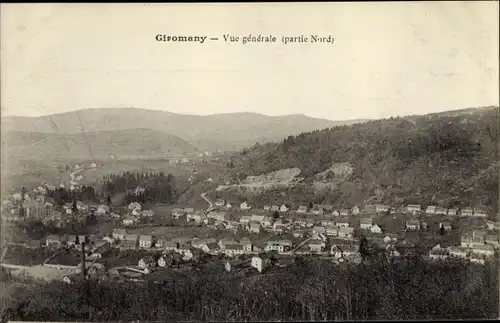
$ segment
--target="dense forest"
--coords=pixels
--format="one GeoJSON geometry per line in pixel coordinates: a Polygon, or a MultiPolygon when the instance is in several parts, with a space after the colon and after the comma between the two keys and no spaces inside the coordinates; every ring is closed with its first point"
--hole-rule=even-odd
{"type": "Polygon", "coordinates": [[[20,287],[3,282],[2,321],[12,320],[63,321],[79,320],[92,321],[171,321],[219,321],[336,320],[485,319],[498,317],[498,263],[490,263],[483,266],[452,260],[440,262],[426,262],[414,254],[398,261],[383,257],[371,262],[358,265],[335,265],[329,261],[299,260],[282,274],[245,277],[234,273],[227,273],[220,270],[212,274],[192,272],[184,279],[167,278],[161,283],[136,284],[84,281],[70,285],[59,282],[31,284],[20,287]]]}
{"type": "Polygon", "coordinates": [[[92,186],[83,185],[82,187],[77,190],[71,190],[63,188],[57,188],[54,190],[48,190],[47,196],[53,199],[57,205],[63,205],[66,203],[71,203],[76,200],[85,202],[90,201],[94,202],[99,200],[95,190],[92,186]]]}
{"type": "Polygon", "coordinates": [[[348,162],[354,169],[352,176],[326,195],[330,202],[338,202],[348,204],[354,194],[361,192],[363,200],[373,196],[379,196],[383,202],[392,203],[401,198],[406,202],[417,202],[423,204],[439,204],[445,207],[470,205],[474,206],[481,205],[491,206],[494,212],[497,208],[499,163],[498,157],[499,111],[497,107],[476,109],[473,113],[451,116],[439,114],[405,118],[393,118],[368,122],[351,126],[341,126],[287,137],[282,142],[257,145],[242,151],[240,155],[232,157],[233,172],[243,178],[248,175],[256,175],[285,168],[298,167],[307,181],[312,182],[314,175],[324,171],[334,163],[348,162]]]}
{"type": "Polygon", "coordinates": [[[112,195],[118,193],[126,193],[125,201],[128,203],[133,202],[138,202],[142,203],[149,202],[165,203],[169,204],[175,202],[179,196],[179,190],[175,179],[173,175],[162,172],[150,172],[146,173],[132,172],[126,172],[122,174],[112,174],[104,177],[102,181],[102,188],[105,195],[112,195]]]}

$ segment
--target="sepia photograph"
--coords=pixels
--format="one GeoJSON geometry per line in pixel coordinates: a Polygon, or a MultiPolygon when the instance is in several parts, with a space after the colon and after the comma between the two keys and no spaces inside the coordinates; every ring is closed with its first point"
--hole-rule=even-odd
{"type": "Polygon", "coordinates": [[[247,3],[92,3],[1,3],[0,64],[1,133],[0,322],[214,322],[492,320],[500,318],[499,245],[499,153],[500,101],[498,1],[247,3]]]}

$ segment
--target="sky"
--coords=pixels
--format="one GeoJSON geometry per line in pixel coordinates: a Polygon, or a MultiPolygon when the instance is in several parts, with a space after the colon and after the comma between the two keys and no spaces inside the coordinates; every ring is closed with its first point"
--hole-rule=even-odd
{"type": "Polygon", "coordinates": [[[208,4],[1,4],[1,115],[38,116],[82,109],[131,107],[201,115],[238,112],[252,112],[270,115],[300,114],[334,120],[377,118],[427,113],[499,104],[499,12],[498,1],[481,2],[290,3],[208,4]],[[156,34],[219,37],[219,41],[207,41],[203,44],[155,42],[156,34]],[[281,43],[281,36],[308,36],[313,34],[335,37],[334,44],[281,43]],[[278,43],[224,43],[222,34],[238,36],[275,35],[278,43]]]}

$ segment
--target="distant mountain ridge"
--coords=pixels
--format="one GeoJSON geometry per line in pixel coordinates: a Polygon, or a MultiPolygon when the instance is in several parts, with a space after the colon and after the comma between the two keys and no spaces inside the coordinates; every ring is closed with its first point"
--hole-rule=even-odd
{"type": "Polygon", "coordinates": [[[116,131],[104,131],[74,134],[34,133],[34,132],[10,131],[2,133],[2,153],[9,158],[29,158],[43,160],[49,160],[71,158],[94,159],[107,159],[111,156],[122,157],[156,157],[196,152],[197,148],[182,139],[164,132],[147,129],[128,129],[116,131]]]}
{"type": "Polygon", "coordinates": [[[2,131],[16,131],[38,133],[74,134],[83,132],[118,131],[133,129],[147,129],[164,132],[182,139],[203,150],[238,150],[254,144],[281,140],[285,137],[305,132],[337,126],[365,122],[366,120],[333,121],[308,117],[304,115],[270,116],[249,112],[238,113],[209,115],[203,116],[179,114],[162,111],[131,108],[108,108],[104,109],[89,109],[38,117],[20,117],[10,116],[2,118],[2,131]]]}

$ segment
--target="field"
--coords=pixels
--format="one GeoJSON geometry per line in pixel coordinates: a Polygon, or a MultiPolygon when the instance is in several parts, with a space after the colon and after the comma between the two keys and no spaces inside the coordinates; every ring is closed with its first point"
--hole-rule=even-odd
{"type": "Polygon", "coordinates": [[[52,253],[51,251],[45,248],[30,249],[17,245],[10,245],[2,247],[8,249],[3,259],[3,263],[11,264],[13,265],[32,266],[42,264],[45,259],[49,257],[52,253]]]}

